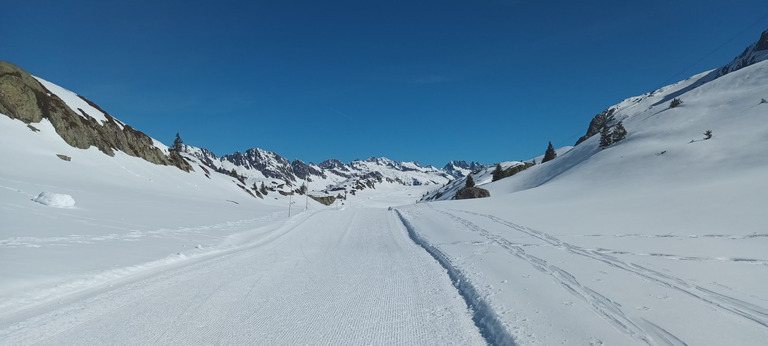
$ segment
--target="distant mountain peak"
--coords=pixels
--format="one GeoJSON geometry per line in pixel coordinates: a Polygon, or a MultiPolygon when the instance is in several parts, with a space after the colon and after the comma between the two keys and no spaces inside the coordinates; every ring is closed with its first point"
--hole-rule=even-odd
{"type": "Polygon", "coordinates": [[[741,54],[728,64],[719,69],[715,78],[751,65],[764,60],[768,59],[768,30],[762,32],[759,40],[745,49],[741,54]]]}

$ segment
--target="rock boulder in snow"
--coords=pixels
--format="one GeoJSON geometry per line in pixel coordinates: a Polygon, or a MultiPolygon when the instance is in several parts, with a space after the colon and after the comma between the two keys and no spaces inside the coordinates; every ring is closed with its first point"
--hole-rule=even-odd
{"type": "Polygon", "coordinates": [[[474,186],[476,187],[466,187],[459,190],[455,195],[455,199],[459,200],[464,199],[468,199],[481,198],[490,197],[490,191],[474,186]]]}

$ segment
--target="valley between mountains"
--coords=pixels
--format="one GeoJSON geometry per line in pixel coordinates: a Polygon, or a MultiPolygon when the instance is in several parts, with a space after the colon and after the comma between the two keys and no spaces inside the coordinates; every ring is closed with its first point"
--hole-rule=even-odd
{"type": "Polygon", "coordinates": [[[768,31],[729,64],[639,96],[631,97],[597,114],[579,142],[527,160],[486,163],[454,161],[441,168],[374,157],[347,163],[331,159],[318,164],[286,159],[275,153],[256,148],[219,157],[204,148],[178,143],[170,147],[113,117],[90,100],[5,62],[0,63],[0,326],[0,345],[295,344],[562,345],[766,345],[768,330],[768,134],[768,31]]]}

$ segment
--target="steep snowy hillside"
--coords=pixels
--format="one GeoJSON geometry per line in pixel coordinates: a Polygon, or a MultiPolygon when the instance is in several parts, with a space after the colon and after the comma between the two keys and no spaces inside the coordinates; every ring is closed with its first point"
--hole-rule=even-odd
{"type": "Polygon", "coordinates": [[[601,148],[600,131],[551,161],[532,167],[513,176],[482,186],[491,192],[491,197],[477,200],[424,203],[396,208],[415,240],[442,262],[449,272],[466,284],[462,290],[480,298],[475,303],[491,327],[501,324],[508,327],[493,329],[521,344],[722,345],[763,345],[768,338],[768,275],[766,199],[768,183],[768,61],[758,61],[714,79],[709,71],[643,96],[627,99],[603,114],[612,133],[620,120],[628,132],[624,139],[601,148]],[[683,102],[671,107],[676,97],[683,102]]]}

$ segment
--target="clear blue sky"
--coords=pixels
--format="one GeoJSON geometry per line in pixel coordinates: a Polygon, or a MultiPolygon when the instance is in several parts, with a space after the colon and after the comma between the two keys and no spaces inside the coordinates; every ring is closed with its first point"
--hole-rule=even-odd
{"type": "Polygon", "coordinates": [[[91,99],[117,118],[169,145],[178,131],[187,144],[208,148],[218,155],[259,147],[310,163],[336,157],[343,161],[378,156],[439,166],[450,160],[473,160],[487,163],[530,158],[543,153],[550,139],[556,147],[574,144],[595,114],[627,97],[638,95],[729,62],[768,28],[768,1],[653,0],[640,2],[614,1],[437,0],[381,1],[139,1],[10,1],[4,4],[0,30],[3,34],[0,58],[91,99]]]}

